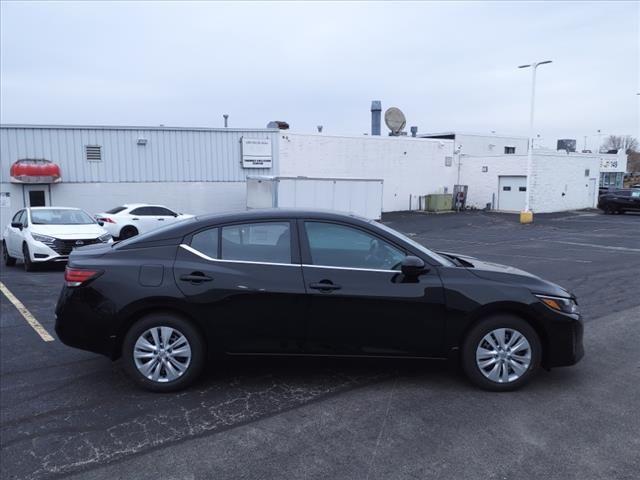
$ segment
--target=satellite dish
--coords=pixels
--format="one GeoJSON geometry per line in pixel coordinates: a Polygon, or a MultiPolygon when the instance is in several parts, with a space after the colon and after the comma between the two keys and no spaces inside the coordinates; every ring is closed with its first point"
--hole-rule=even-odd
{"type": "Polygon", "coordinates": [[[403,129],[406,125],[406,119],[403,113],[400,109],[395,107],[390,107],[392,108],[387,109],[384,116],[386,125],[391,131],[391,135],[397,136],[403,129]]]}

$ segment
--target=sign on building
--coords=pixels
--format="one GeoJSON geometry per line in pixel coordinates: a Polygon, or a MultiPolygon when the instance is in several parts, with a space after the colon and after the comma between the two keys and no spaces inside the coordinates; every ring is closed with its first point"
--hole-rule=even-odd
{"type": "Polygon", "coordinates": [[[271,138],[252,138],[242,137],[241,147],[242,155],[242,168],[271,168],[272,164],[272,157],[271,138]]]}

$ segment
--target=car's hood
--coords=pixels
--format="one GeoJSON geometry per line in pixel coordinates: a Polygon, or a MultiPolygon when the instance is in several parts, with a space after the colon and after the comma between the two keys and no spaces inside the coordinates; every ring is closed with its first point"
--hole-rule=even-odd
{"type": "Polygon", "coordinates": [[[526,271],[509,266],[481,260],[473,257],[446,252],[437,252],[443,255],[456,258],[460,260],[468,271],[481,278],[494,281],[512,284],[517,283],[529,289],[534,293],[563,297],[575,297],[568,290],[552,282],[543,279],[526,271]]]}
{"type": "Polygon", "coordinates": [[[36,233],[62,239],[93,239],[108,232],[97,224],[75,225],[44,225],[32,224],[29,228],[30,233],[36,233]]]}

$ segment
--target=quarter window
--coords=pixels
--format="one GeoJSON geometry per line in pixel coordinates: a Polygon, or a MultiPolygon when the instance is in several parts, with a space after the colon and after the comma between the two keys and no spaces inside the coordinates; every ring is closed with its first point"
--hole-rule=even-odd
{"type": "Polygon", "coordinates": [[[12,219],[12,223],[15,223],[20,221],[20,218],[21,216],[24,212],[24,210],[21,210],[17,212],[12,219]]]}
{"type": "Polygon", "coordinates": [[[219,241],[218,228],[213,228],[195,234],[192,238],[191,243],[191,247],[212,258],[217,259],[218,257],[218,249],[219,241]]]}
{"type": "Polygon", "coordinates": [[[318,222],[305,222],[305,227],[309,244],[312,262],[316,265],[387,270],[398,270],[406,254],[387,242],[375,236],[358,229],[337,224],[318,222]]]}
{"type": "Polygon", "coordinates": [[[222,228],[221,241],[221,258],[227,260],[251,261],[269,263],[291,263],[291,238],[289,222],[264,222],[258,223],[226,226],[222,228]]]}

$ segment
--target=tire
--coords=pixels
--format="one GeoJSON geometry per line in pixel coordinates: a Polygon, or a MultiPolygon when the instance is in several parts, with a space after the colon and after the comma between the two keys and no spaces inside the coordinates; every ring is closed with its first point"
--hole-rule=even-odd
{"type": "Polygon", "coordinates": [[[502,314],[486,318],[472,328],[464,340],[462,350],[462,366],[467,376],[476,386],[489,391],[510,391],[518,389],[524,385],[534,376],[540,365],[542,350],[538,335],[528,322],[517,316],[506,314],[502,314]],[[516,350],[494,348],[501,343],[501,347],[522,346],[516,350]],[[504,331],[502,337],[504,342],[500,342],[500,331],[504,331]],[[490,339],[495,346],[489,345],[490,339]],[[486,366],[481,368],[483,362],[486,366]],[[526,343],[522,342],[523,337],[526,343]]]}
{"type": "Polygon", "coordinates": [[[138,235],[138,231],[136,227],[132,226],[129,225],[122,228],[120,232],[119,239],[122,240],[138,235]]]}
{"type": "Polygon", "coordinates": [[[30,255],[28,247],[26,243],[25,244],[24,242],[22,252],[23,250],[23,258],[24,270],[27,272],[31,272],[35,271],[36,267],[32,261],[30,255]]]}
{"type": "Polygon", "coordinates": [[[16,258],[10,256],[5,241],[2,242],[3,258],[4,262],[6,266],[14,266],[16,263],[16,258]]]}
{"type": "Polygon", "coordinates": [[[124,368],[129,375],[138,385],[147,390],[162,393],[171,392],[183,389],[190,385],[199,377],[205,364],[206,350],[203,338],[199,331],[188,321],[176,315],[160,313],[147,316],[134,323],[125,336],[123,344],[123,356],[124,368]],[[176,350],[180,350],[184,355],[174,355],[162,336],[168,332],[164,327],[171,329],[169,336],[169,343],[178,343],[176,350]],[[158,352],[148,347],[160,344],[162,351],[158,352]],[[136,351],[142,358],[136,359],[136,351]]]}

